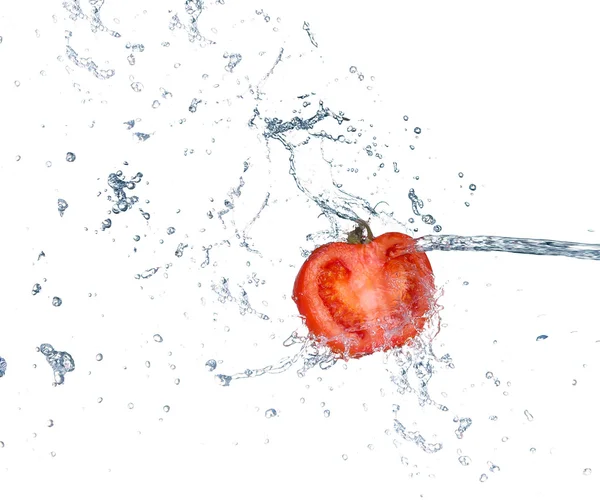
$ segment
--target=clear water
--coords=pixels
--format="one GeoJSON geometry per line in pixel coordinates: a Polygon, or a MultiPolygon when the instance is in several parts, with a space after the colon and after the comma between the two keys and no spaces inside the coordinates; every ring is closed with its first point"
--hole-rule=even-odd
{"type": "Polygon", "coordinates": [[[371,15],[393,4],[351,5],[335,0],[330,10],[321,2],[288,5],[193,0],[164,3],[66,0],[37,6],[15,3],[0,22],[0,95],[5,99],[1,127],[0,185],[6,187],[0,325],[0,359],[0,484],[5,495],[58,499],[64,492],[47,486],[66,485],[81,497],[184,498],[199,489],[225,497],[264,497],[266,485],[290,497],[441,499],[456,495],[464,499],[544,498],[562,492],[580,499],[597,492],[597,435],[593,394],[598,377],[595,285],[599,278],[596,230],[594,128],[568,113],[575,108],[595,116],[596,76],[585,73],[598,40],[562,36],[564,12],[543,23],[524,6],[501,20],[515,34],[509,39],[483,22],[467,23],[458,9],[422,11],[420,5],[398,5],[400,15],[371,15]],[[439,288],[426,331],[404,347],[356,360],[343,360],[310,338],[289,295],[299,266],[321,243],[343,241],[359,220],[369,222],[375,234],[399,230],[416,238],[406,252],[428,252],[439,288]],[[577,80],[582,106],[562,100],[557,74],[577,80]],[[504,95],[516,81],[524,100],[514,109],[504,95]],[[562,146],[570,152],[555,166],[544,153],[562,146]],[[516,39],[522,43],[506,58],[496,57],[516,39]],[[548,164],[544,175],[530,176],[533,164],[548,164]],[[479,61],[477,73],[463,78],[473,61],[479,61]],[[527,140],[522,154],[504,154],[527,140]],[[512,109],[509,127],[501,106],[512,109]],[[535,135],[560,130],[566,137],[535,135]],[[489,124],[505,119],[494,134],[489,124]]]}

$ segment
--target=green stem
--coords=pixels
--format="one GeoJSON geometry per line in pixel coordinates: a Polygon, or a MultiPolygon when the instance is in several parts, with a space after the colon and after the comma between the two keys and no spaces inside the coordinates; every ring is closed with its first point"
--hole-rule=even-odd
{"type": "Polygon", "coordinates": [[[367,222],[358,218],[356,221],[357,225],[355,229],[348,233],[347,242],[351,244],[366,244],[371,242],[375,238],[367,222]],[[365,238],[364,233],[365,229],[367,234],[365,238]]]}

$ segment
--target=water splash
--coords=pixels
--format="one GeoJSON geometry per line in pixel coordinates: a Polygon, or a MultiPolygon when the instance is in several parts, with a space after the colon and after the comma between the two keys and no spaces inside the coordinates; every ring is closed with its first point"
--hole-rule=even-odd
{"type": "Polygon", "coordinates": [[[39,347],[39,351],[45,356],[47,361],[50,365],[54,373],[54,386],[63,384],[65,375],[66,373],[71,372],[75,369],[75,364],[73,358],[69,353],[55,350],[52,345],[45,343],[39,347]]]}
{"type": "MultiPolygon", "coordinates": [[[[136,186],[141,180],[143,175],[140,171],[128,181],[125,180],[125,176],[121,170],[119,170],[115,173],[109,174],[107,183],[113,190],[116,200],[112,207],[112,213],[117,214],[124,212],[133,207],[133,205],[139,201],[139,197],[135,196],[128,197],[125,190],[134,190],[136,186]]],[[[112,200],[111,196],[108,200],[112,200]]]]}
{"type": "Polygon", "coordinates": [[[6,360],[2,357],[0,357],[0,377],[2,377],[5,375],[7,368],[7,364],[6,360]]]}
{"type": "Polygon", "coordinates": [[[395,419],[394,422],[394,429],[401,437],[407,441],[415,444],[419,447],[425,452],[430,454],[438,452],[444,447],[441,443],[430,443],[421,435],[419,431],[409,431],[399,420],[395,419]]]}

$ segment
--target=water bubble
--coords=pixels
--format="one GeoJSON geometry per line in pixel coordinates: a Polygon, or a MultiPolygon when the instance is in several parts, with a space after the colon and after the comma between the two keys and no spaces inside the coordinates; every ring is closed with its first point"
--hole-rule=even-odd
{"type": "Polygon", "coordinates": [[[470,183],[469,188],[471,191],[475,191],[476,190],[476,186],[475,184],[471,184],[470,183]]]}
{"type": "Polygon", "coordinates": [[[406,115],[404,115],[403,118],[404,121],[408,121],[409,119],[410,118],[406,115]]]}
{"type": "Polygon", "coordinates": [[[434,232],[440,232],[442,229],[441,225],[437,225],[436,223],[433,228],[434,232]]]}
{"type": "Polygon", "coordinates": [[[493,373],[489,371],[486,374],[486,378],[489,379],[493,378],[493,373]]]}
{"type": "Polygon", "coordinates": [[[140,82],[134,82],[131,84],[131,88],[135,91],[133,92],[140,92],[142,91],[144,87],[142,83],[140,82]]]}
{"type": "Polygon", "coordinates": [[[104,357],[105,356],[101,354],[103,353],[98,353],[96,356],[96,359],[99,363],[104,357]]]}
{"type": "Polygon", "coordinates": [[[543,334],[538,336],[537,335],[536,341],[544,340],[548,338],[548,336],[543,334]]]}
{"type": "Polygon", "coordinates": [[[167,413],[170,411],[170,407],[169,405],[165,405],[164,407],[163,405],[163,411],[167,413]]]}
{"type": "Polygon", "coordinates": [[[102,403],[103,399],[102,397],[99,397],[97,400],[98,403],[102,403]]]}
{"type": "Polygon", "coordinates": [[[58,307],[62,305],[62,299],[59,297],[54,296],[52,300],[52,305],[56,307],[58,307]]]}
{"type": "Polygon", "coordinates": [[[140,241],[140,237],[139,235],[135,235],[133,238],[136,242],[140,241]]]}
{"type": "Polygon", "coordinates": [[[583,471],[583,475],[587,475],[585,476],[591,475],[592,472],[591,468],[585,468],[583,471]]]}
{"type": "Polygon", "coordinates": [[[7,368],[7,364],[6,360],[2,357],[0,357],[0,377],[2,377],[5,375],[7,368]]]}
{"type": "Polygon", "coordinates": [[[274,409],[272,408],[265,411],[265,417],[267,418],[271,418],[277,416],[277,411],[274,409]]]}
{"type": "Polygon", "coordinates": [[[572,380],[572,384],[573,386],[577,385],[577,380],[575,379],[572,380]]]}
{"type": "Polygon", "coordinates": [[[175,233],[175,228],[174,228],[171,226],[170,225],[167,229],[167,235],[173,235],[171,234],[175,233]]]}
{"type": "Polygon", "coordinates": [[[463,172],[459,172],[458,174],[459,178],[463,178],[464,175],[463,172]]]}
{"type": "Polygon", "coordinates": [[[153,340],[158,343],[164,342],[163,341],[163,337],[159,334],[154,334],[153,336],[153,340]]]}
{"type": "Polygon", "coordinates": [[[414,133],[416,134],[420,134],[421,132],[421,128],[419,127],[415,127],[414,129],[414,133]]]}
{"type": "Polygon", "coordinates": [[[357,71],[357,70],[356,66],[351,66],[349,69],[350,73],[356,73],[357,71]]]}
{"type": "Polygon", "coordinates": [[[76,159],[76,155],[72,152],[67,152],[66,157],[66,161],[69,162],[74,162],[76,159]]]}
{"type": "Polygon", "coordinates": [[[525,415],[528,421],[532,421],[534,418],[530,412],[526,409],[524,412],[525,415]]]}
{"type": "Polygon", "coordinates": [[[35,283],[32,289],[32,295],[37,295],[42,289],[40,284],[39,283],[35,283]]]}
{"type": "Polygon", "coordinates": [[[468,456],[460,456],[458,459],[461,465],[466,466],[470,465],[471,463],[471,458],[468,456]]]}

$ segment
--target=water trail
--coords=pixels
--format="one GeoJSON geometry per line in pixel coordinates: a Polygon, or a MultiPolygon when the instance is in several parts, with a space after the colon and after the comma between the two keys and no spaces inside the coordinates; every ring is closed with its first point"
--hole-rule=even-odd
{"type": "Polygon", "coordinates": [[[470,237],[454,235],[426,235],[415,240],[414,246],[407,248],[406,252],[454,251],[503,252],[551,256],[559,256],[590,260],[600,260],[600,244],[596,244],[540,239],[518,238],[495,236],[474,236],[470,237]]]}

